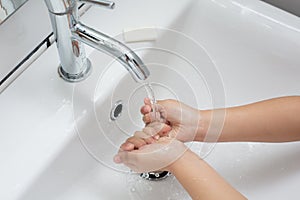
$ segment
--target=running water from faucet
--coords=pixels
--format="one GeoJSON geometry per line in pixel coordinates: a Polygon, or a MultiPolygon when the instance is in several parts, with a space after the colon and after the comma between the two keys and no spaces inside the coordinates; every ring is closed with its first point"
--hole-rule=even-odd
{"type": "Polygon", "coordinates": [[[156,111],[157,113],[156,106],[157,108],[156,103],[157,103],[154,92],[153,88],[150,82],[148,82],[144,84],[145,89],[147,93],[149,100],[150,98],[151,103],[152,111],[154,114],[154,121],[159,121],[159,119],[157,119],[157,115],[156,111]]]}
{"type": "MultiPolygon", "coordinates": [[[[144,84],[144,87],[147,93],[147,95],[151,102],[152,111],[154,114],[154,121],[160,121],[159,116],[158,114],[157,116],[157,112],[159,112],[157,109],[157,102],[156,100],[154,91],[152,86],[150,82],[148,82],[144,84]]],[[[169,176],[171,174],[167,171],[154,171],[150,172],[146,172],[141,174],[140,177],[141,177],[147,180],[161,180],[169,176]]]]}

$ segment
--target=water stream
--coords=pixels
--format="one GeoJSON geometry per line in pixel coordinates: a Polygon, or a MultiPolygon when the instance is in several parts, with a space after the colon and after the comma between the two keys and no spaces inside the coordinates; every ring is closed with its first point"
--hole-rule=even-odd
{"type": "MultiPolygon", "coordinates": [[[[152,86],[150,82],[148,82],[144,84],[144,87],[147,93],[147,95],[151,102],[152,111],[154,114],[154,120],[152,121],[160,121],[159,116],[158,114],[157,116],[157,112],[159,112],[157,109],[156,103],[157,103],[155,96],[155,94],[152,86]]],[[[142,172],[141,177],[147,180],[161,180],[169,176],[170,174],[169,172],[165,171],[152,171],[154,172],[149,172],[143,173],[142,172]]]]}
{"type": "Polygon", "coordinates": [[[150,82],[148,82],[144,84],[145,89],[147,93],[149,100],[150,98],[151,103],[152,111],[154,114],[154,121],[159,121],[156,116],[157,116],[156,113],[157,112],[156,109],[157,106],[156,105],[157,102],[155,96],[153,88],[150,82]]]}

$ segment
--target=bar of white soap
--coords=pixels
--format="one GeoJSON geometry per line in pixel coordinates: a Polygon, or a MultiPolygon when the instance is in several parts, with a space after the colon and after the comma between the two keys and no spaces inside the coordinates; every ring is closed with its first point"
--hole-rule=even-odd
{"type": "Polygon", "coordinates": [[[141,42],[150,41],[155,41],[157,38],[157,31],[155,27],[141,27],[139,28],[129,28],[123,29],[123,36],[125,43],[141,42]]]}

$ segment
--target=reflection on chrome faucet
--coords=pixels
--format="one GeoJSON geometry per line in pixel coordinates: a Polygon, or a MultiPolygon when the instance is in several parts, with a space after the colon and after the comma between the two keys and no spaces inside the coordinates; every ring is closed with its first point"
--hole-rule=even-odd
{"type": "Polygon", "coordinates": [[[128,47],[122,43],[110,37],[83,24],[79,21],[77,5],[77,1],[84,3],[89,3],[112,9],[113,9],[115,5],[114,2],[99,0],[44,0],[49,10],[54,33],[56,40],[61,63],[59,70],[60,75],[65,81],[74,82],[81,81],[87,77],[91,71],[91,63],[86,57],[84,48],[82,42],[92,47],[116,58],[130,73],[134,79],[134,80],[139,82],[145,80],[149,76],[150,72],[139,57],[128,47]]]}

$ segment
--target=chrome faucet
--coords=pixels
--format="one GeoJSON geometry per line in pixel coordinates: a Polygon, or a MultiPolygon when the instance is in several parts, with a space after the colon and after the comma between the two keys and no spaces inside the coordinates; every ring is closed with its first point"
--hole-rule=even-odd
{"type": "Polygon", "coordinates": [[[113,9],[116,3],[102,0],[44,0],[48,8],[53,29],[61,62],[58,71],[61,77],[68,82],[77,82],[86,78],[91,73],[91,63],[88,58],[86,58],[84,47],[82,43],[84,43],[94,48],[114,57],[128,70],[135,81],[139,82],[145,80],[151,74],[139,56],[124,44],[102,33],[84,25],[79,20],[77,2],[86,3],[97,5],[111,9],[113,9]]]}

